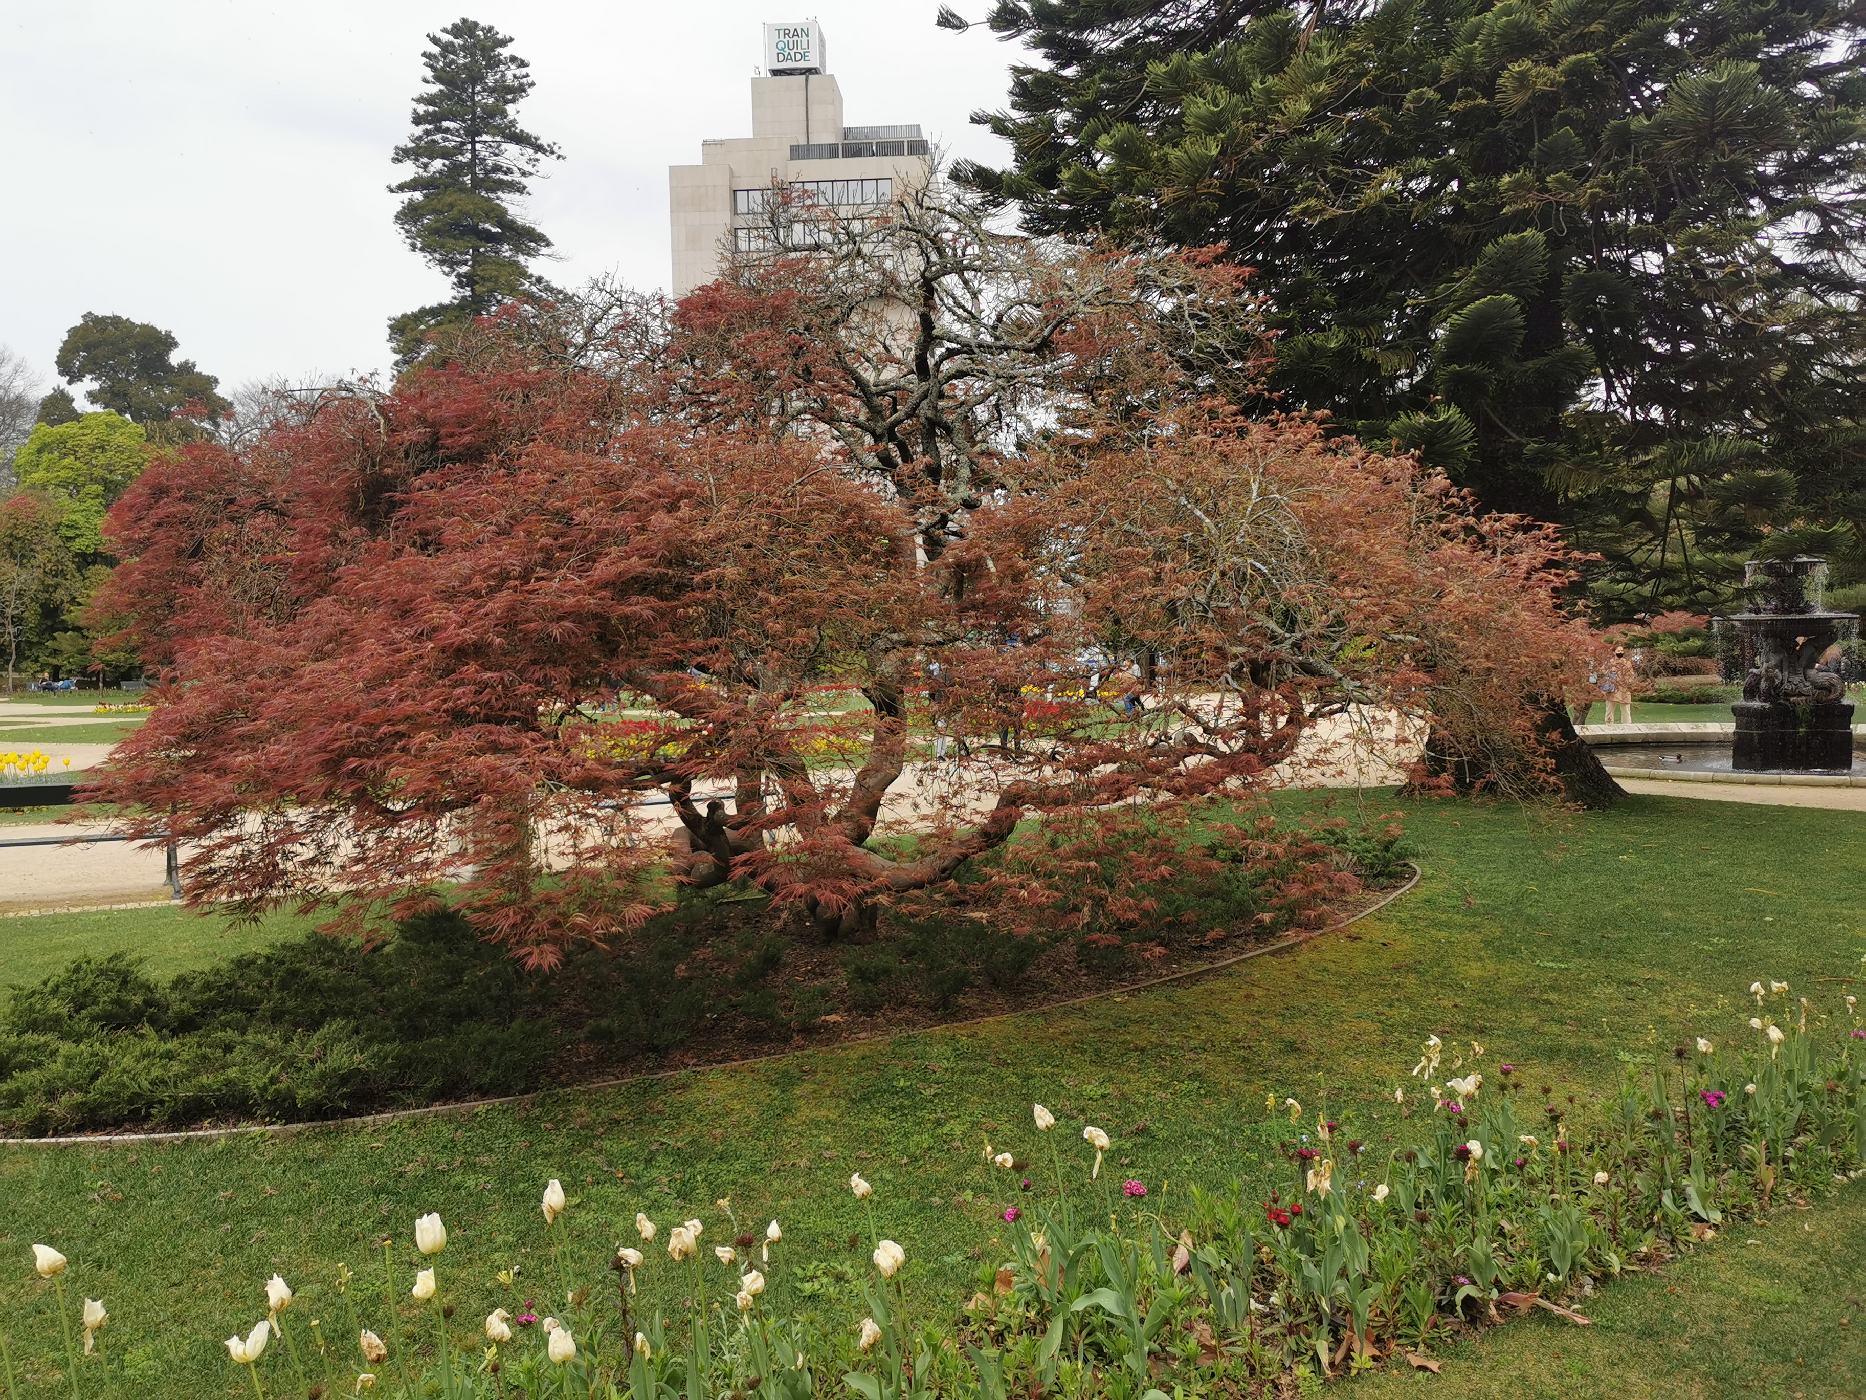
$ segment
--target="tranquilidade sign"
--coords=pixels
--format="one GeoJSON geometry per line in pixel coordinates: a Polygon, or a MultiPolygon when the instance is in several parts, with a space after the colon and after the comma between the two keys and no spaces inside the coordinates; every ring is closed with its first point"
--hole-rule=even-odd
{"type": "Polygon", "coordinates": [[[817,73],[826,72],[821,29],[815,21],[795,23],[768,23],[763,26],[765,46],[765,71],[771,75],[817,73]]]}

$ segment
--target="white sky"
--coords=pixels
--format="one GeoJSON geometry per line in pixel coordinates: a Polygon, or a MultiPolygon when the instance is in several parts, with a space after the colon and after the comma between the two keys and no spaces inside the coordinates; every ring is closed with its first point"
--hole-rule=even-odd
{"type": "MultiPolygon", "coordinates": [[[[737,0],[444,0],[0,0],[0,140],[7,196],[0,224],[0,341],[30,359],[50,387],[55,349],[83,311],[117,314],[161,325],[225,390],[269,374],[345,374],[385,368],[387,318],[446,296],[446,283],[403,245],[393,223],[391,148],[406,137],[426,36],[465,14],[513,36],[537,83],[518,118],[565,154],[534,187],[528,211],[560,255],[545,273],[566,287],[609,272],[637,286],[666,288],[670,278],[666,166],[698,161],[701,139],[750,134],[748,81],[761,58],[761,22],[819,18],[851,126],[918,121],[951,155],[1001,160],[1003,144],[966,120],[971,110],[1004,106],[1013,50],[980,27],[962,36],[933,27],[938,0],[737,0]]],[[[954,6],[982,15],[989,0],[954,6]]]]}

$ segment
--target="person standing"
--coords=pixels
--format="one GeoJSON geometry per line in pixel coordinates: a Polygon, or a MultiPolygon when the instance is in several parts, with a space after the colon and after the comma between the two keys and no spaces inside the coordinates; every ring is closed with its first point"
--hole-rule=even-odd
{"type": "Polygon", "coordinates": [[[1623,646],[1616,646],[1610,658],[1601,668],[1598,682],[1606,712],[1605,722],[1609,724],[1629,724],[1633,723],[1631,697],[1632,669],[1623,646]]]}

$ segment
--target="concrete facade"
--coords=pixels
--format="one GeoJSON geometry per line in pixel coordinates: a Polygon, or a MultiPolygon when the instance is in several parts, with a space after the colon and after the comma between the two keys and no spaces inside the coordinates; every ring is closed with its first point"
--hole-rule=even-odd
{"type": "Polygon", "coordinates": [[[699,164],[669,167],[673,290],[678,297],[713,279],[735,238],[749,238],[758,220],[757,201],[776,183],[799,186],[842,214],[880,205],[926,183],[931,169],[927,145],[919,126],[845,127],[842,94],[833,74],[821,72],[751,78],[752,135],[743,137],[704,140],[699,164]]]}

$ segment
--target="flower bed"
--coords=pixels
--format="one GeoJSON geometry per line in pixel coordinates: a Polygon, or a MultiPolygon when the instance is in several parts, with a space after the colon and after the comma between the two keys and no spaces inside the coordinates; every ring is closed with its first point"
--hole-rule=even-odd
{"type": "MultiPolygon", "coordinates": [[[[1112,1181],[1109,1135],[1094,1124],[1066,1129],[1040,1104],[1016,1146],[983,1146],[984,1178],[1010,1198],[1005,1255],[986,1260],[970,1301],[929,1309],[904,1290],[919,1260],[946,1242],[887,1237],[887,1204],[859,1174],[849,1184],[866,1213],[872,1274],[843,1301],[823,1300],[808,1241],[736,1216],[728,1198],[696,1217],[664,1226],[639,1213],[605,1280],[569,1273],[557,1248],[565,1211],[594,1210],[625,1218],[631,1207],[605,1193],[577,1199],[552,1180],[539,1201],[552,1261],[546,1278],[456,1276],[445,1267],[446,1227],[434,1214],[415,1221],[413,1242],[385,1240],[380,1263],[293,1288],[280,1276],[253,1287],[260,1320],[225,1318],[227,1355],[258,1393],[377,1393],[460,1397],[750,1395],[797,1400],[841,1386],[869,1400],[930,1396],[1249,1394],[1292,1373],[1299,1382],[1387,1363],[1430,1364],[1430,1348],[1456,1333],[1542,1310],[1578,1323],[1587,1292],[1621,1272],[1652,1267],[1730,1226],[1861,1172],[1866,1136],[1866,1037],[1853,996],[1818,1009],[1780,983],[1758,984],[1749,1043],[1735,1053],[1700,1037],[1628,1078],[1599,1127],[1573,1125],[1525,1069],[1432,1041],[1395,1094],[1419,1122],[1413,1144],[1376,1154],[1325,1114],[1273,1094],[1263,1112],[1288,1116],[1289,1185],[1260,1199],[1112,1181]]],[[[68,1262],[53,1245],[39,1244],[34,1266],[56,1291],[72,1394],[109,1393],[115,1384],[104,1302],[66,1295],[68,1262]]]]}
{"type": "Polygon", "coordinates": [[[36,749],[29,752],[11,751],[0,753],[0,809],[66,804],[78,782],[71,773],[71,760],[66,756],[55,767],[49,755],[36,749]]]}

